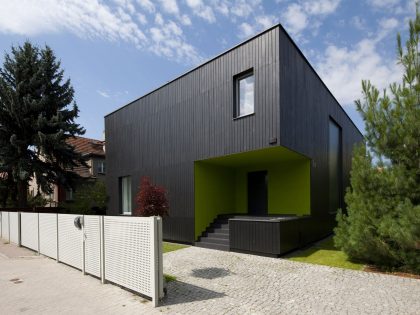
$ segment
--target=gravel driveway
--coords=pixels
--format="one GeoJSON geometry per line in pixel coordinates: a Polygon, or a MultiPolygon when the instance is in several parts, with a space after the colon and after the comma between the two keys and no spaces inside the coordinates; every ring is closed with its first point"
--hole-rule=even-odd
{"type": "Polygon", "coordinates": [[[89,276],[83,276],[79,271],[48,258],[36,256],[29,250],[0,244],[0,301],[2,314],[121,314],[302,314],[420,314],[420,280],[306,264],[284,260],[192,247],[164,254],[164,268],[166,273],[176,276],[178,281],[168,283],[168,295],[158,308],[154,309],[150,302],[110,284],[101,285],[99,281],[89,276]]]}

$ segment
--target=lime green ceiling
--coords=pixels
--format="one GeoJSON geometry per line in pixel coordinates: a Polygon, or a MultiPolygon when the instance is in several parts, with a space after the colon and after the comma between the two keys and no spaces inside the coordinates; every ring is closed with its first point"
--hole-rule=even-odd
{"type": "Polygon", "coordinates": [[[295,160],[307,160],[308,158],[304,156],[294,152],[286,148],[279,146],[274,147],[266,148],[258,150],[242,152],[234,154],[202,160],[199,162],[204,162],[222,166],[235,167],[242,167],[255,165],[259,165],[263,163],[269,164],[279,162],[295,160]]]}

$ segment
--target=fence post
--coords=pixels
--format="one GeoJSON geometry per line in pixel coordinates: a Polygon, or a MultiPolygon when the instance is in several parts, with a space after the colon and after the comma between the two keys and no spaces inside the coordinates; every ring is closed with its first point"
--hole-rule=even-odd
{"type": "Polygon", "coordinates": [[[37,224],[38,240],[38,255],[40,255],[40,232],[39,217],[39,213],[37,213],[37,224]]]}
{"type": "Polygon", "coordinates": [[[86,275],[85,266],[85,234],[84,219],[84,215],[82,215],[82,271],[83,275],[86,275]]]}
{"type": "Polygon", "coordinates": [[[56,259],[57,263],[61,262],[59,260],[59,226],[58,213],[56,213],[56,259]]]}
{"type": "Polygon", "coordinates": [[[154,307],[158,307],[159,297],[159,284],[158,267],[159,263],[158,258],[158,250],[159,252],[157,237],[157,217],[151,217],[151,267],[152,265],[151,272],[151,288],[152,302],[154,307]]]}
{"type": "Polygon", "coordinates": [[[18,246],[21,247],[21,212],[18,212],[18,246]]]}
{"type": "Polygon", "coordinates": [[[105,246],[104,227],[104,216],[100,216],[100,273],[102,285],[106,283],[105,272],[105,246]]]}
{"type": "Polygon", "coordinates": [[[8,223],[7,221],[8,227],[8,241],[10,244],[10,212],[8,212],[8,223]]]}
{"type": "Polygon", "coordinates": [[[158,268],[159,288],[159,298],[163,298],[164,296],[163,272],[163,247],[162,249],[163,243],[163,237],[162,226],[163,222],[161,217],[157,217],[157,232],[158,252],[158,262],[159,260],[158,268]]]}

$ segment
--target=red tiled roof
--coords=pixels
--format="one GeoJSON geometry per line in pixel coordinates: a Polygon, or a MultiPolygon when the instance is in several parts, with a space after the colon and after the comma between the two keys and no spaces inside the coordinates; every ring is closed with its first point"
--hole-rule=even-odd
{"type": "Polygon", "coordinates": [[[75,136],[77,137],[72,137],[67,139],[67,143],[75,147],[75,151],[80,153],[84,155],[92,155],[105,156],[104,148],[105,142],[106,141],[103,141],[81,137],[75,136]]]}

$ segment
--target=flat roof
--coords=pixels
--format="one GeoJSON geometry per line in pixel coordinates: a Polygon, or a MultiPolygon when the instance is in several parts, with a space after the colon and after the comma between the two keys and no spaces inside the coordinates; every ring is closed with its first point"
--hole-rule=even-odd
{"type": "Polygon", "coordinates": [[[182,74],[178,76],[164,84],[158,87],[139,97],[117,109],[104,116],[105,118],[131,105],[139,100],[144,98],[153,93],[178,80],[192,72],[200,68],[222,56],[243,45],[266,33],[271,31],[276,28],[278,28],[286,35],[302,57],[324,86],[353,125],[360,134],[364,137],[363,133],[359,129],[355,124],[330,90],[315,70],[304,54],[282,25],[281,23],[277,23],[271,27],[261,32],[260,32],[244,41],[215,56],[182,74]]]}

